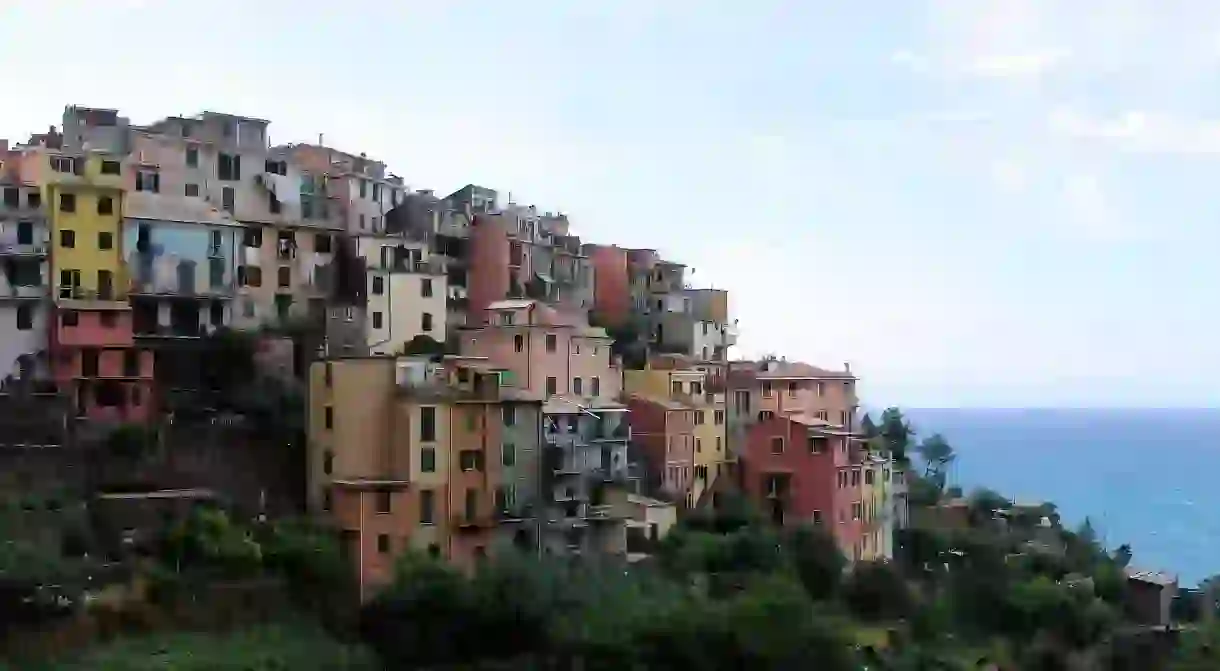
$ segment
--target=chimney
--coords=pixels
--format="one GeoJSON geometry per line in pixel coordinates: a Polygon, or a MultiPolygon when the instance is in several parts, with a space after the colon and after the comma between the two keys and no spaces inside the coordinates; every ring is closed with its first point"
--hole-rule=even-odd
{"type": "Polygon", "coordinates": [[[851,373],[851,371],[850,362],[845,362],[844,364],[845,372],[849,374],[851,373]]]}

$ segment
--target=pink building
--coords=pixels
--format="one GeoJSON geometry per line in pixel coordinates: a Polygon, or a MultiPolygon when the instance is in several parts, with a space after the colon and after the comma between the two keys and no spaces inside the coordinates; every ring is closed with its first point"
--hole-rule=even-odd
{"type": "Polygon", "coordinates": [[[64,300],[55,312],[50,327],[50,348],[53,354],[52,373],[60,389],[72,394],[78,415],[97,420],[124,422],[146,422],[154,416],[153,400],[153,379],[154,357],[151,352],[134,348],[131,311],[125,304],[87,303],[92,307],[107,305],[102,309],[76,309],[75,301],[64,300]]]}
{"type": "Polygon", "coordinates": [[[521,243],[510,244],[507,225],[503,215],[486,213],[473,215],[470,234],[468,282],[469,300],[468,323],[475,326],[484,322],[479,317],[492,314],[486,309],[494,303],[510,298],[521,299],[525,297],[523,277],[527,277],[528,265],[521,243]]]}
{"type": "Polygon", "coordinates": [[[621,392],[621,371],[611,357],[610,340],[603,329],[586,326],[581,320],[564,315],[544,304],[533,300],[503,300],[490,303],[483,320],[485,325],[463,329],[460,342],[462,355],[485,357],[498,366],[506,368],[510,374],[504,384],[547,398],[558,395],[590,407],[616,404],[621,392]]]}

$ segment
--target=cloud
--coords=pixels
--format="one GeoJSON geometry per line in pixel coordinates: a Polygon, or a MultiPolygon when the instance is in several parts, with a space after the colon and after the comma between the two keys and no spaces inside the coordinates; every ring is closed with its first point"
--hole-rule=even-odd
{"type": "Polygon", "coordinates": [[[929,56],[919,54],[906,50],[900,50],[891,55],[891,62],[916,74],[926,76],[963,77],[996,80],[1006,80],[1037,79],[1048,74],[1068,58],[1069,51],[1059,48],[1045,48],[1015,53],[988,53],[929,56]]]}
{"type": "Polygon", "coordinates": [[[1063,179],[1062,194],[1068,217],[1069,223],[1077,227],[1078,232],[1095,239],[1112,239],[1124,236],[1128,233],[1115,208],[1111,205],[1110,200],[1099,178],[1091,174],[1070,174],[1063,179]]]}
{"type": "Polygon", "coordinates": [[[1166,154],[1220,154],[1220,121],[1206,121],[1160,112],[1129,111],[1109,119],[1085,115],[1065,106],[1053,110],[1048,116],[1047,125],[1052,132],[1071,138],[1094,142],[1127,151],[1166,154]]]}
{"type": "Polygon", "coordinates": [[[992,180],[1000,190],[1008,192],[1019,192],[1025,189],[1027,181],[1025,168],[1022,164],[1011,159],[1000,159],[993,162],[990,171],[992,180]]]}

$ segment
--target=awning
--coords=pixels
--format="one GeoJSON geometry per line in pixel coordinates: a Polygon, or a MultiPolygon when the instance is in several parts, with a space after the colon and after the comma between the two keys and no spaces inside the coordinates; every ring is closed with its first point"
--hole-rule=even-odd
{"type": "Polygon", "coordinates": [[[554,284],[554,279],[547,274],[539,272],[536,272],[535,275],[537,278],[549,284],[554,284]]]}

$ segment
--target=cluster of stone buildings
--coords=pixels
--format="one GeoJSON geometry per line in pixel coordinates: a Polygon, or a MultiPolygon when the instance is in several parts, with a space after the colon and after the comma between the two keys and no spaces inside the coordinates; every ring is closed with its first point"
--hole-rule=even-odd
{"type": "MultiPolygon", "coordinates": [[[[890,556],[892,528],[904,495],[902,471],[871,450],[857,432],[857,380],[849,369],[829,370],[781,359],[735,361],[729,356],[738,336],[726,290],[691,287],[684,267],[649,250],[586,243],[572,232],[567,216],[508,201],[493,190],[471,184],[445,197],[409,186],[378,160],[314,144],[271,145],[266,120],[210,112],[137,126],[114,110],[69,106],[60,125],[19,144],[0,143],[0,368],[6,391],[38,379],[82,421],[100,425],[161,422],[168,394],[199,382],[197,343],[216,330],[305,325],[325,335],[308,369],[308,499],[312,511],[337,525],[369,585],[388,577],[393,558],[408,546],[468,564],[506,544],[557,554],[633,557],[646,551],[682,510],[713,504],[724,487],[741,488],[777,523],[824,523],[855,559],[890,556]]],[[[10,446],[27,440],[12,433],[1,441],[10,446]]]]}

